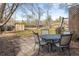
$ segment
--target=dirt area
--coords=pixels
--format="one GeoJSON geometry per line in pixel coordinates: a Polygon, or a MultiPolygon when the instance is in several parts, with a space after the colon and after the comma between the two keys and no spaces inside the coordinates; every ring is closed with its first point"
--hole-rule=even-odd
{"type": "MultiPolygon", "coordinates": [[[[17,36],[16,35],[15,33],[11,33],[7,34],[4,34],[0,35],[0,56],[36,56],[38,51],[37,47],[35,51],[34,49],[34,41],[33,37],[25,37],[25,38],[17,36]],[[5,36],[4,37],[4,35],[5,35],[5,36]]],[[[71,50],[70,48],[71,52],[71,55],[74,56],[79,56],[79,42],[73,42],[72,40],[71,45],[71,50]]],[[[40,51],[39,57],[40,56],[56,56],[61,55],[63,54],[59,54],[57,51],[49,53],[44,50],[40,51]]]]}

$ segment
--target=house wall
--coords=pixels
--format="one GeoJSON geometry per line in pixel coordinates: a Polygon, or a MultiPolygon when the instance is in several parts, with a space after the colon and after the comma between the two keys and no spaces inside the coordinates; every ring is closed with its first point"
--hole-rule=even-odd
{"type": "Polygon", "coordinates": [[[74,37],[77,38],[79,38],[79,5],[78,5],[71,7],[69,10],[69,30],[73,32],[74,33],[74,37]]]}

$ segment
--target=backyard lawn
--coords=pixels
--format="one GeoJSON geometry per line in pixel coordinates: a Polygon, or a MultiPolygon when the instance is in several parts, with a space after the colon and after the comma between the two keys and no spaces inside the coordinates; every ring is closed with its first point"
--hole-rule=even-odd
{"type": "MultiPolygon", "coordinates": [[[[33,28],[30,28],[30,29],[26,27],[27,29],[23,31],[16,31],[16,34],[19,36],[24,37],[28,37],[32,36],[32,31],[37,32],[40,34],[41,33],[41,29],[46,27],[42,27],[38,29],[37,27],[33,28]]],[[[50,35],[51,34],[55,34],[57,32],[55,31],[57,27],[58,28],[60,26],[60,22],[53,22],[55,23],[51,24],[51,28],[49,30],[50,35]]],[[[64,24],[65,29],[67,27],[69,26],[66,24],[64,24]]]]}
{"type": "MultiPolygon", "coordinates": [[[[22,31],[16,31],[16,34],[21,37],[28,37],[32,36],[32,31],[37,32],[40,34],[41,34],[41,29],[35,29],[37,28],[33,29],[29,29],[22,31]]],[[[55,32],[55,30],[56,29],[53,28],[49,29],[49,33],[52,34],[56,33],[55,32]]]]}

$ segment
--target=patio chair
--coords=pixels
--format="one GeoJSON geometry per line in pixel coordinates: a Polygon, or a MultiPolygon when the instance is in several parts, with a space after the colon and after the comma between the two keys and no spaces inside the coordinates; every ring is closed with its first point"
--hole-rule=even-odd
{"type": "Polygon", "coordinates": [[[60,28],[62,27],[57,27],[59,28],[56,28],[55,32],[56,30],[56,34],[60,34],[64,32],[64,27],[60,28]]]}
{"type": "Polygon", "coordinates": [[[47,43],[41,39],[39,35],[38,34],[38,33],[33,32],[34,40],[35,40],[34,51],[37,44],[38,46],[38,56],[39,54],[41,46],[43,49],[43,47],[48,45],[47,44],[47,43]]]}
{"type": "Polygon", "coordinates": [[[41,35],[49,34],[49,29],[41,29],[41,35]]]}
{"type": "Polygon", "coordinates": [[[56,34],[60,34],[65,30],[63,24],[64,26],[64,19],[66,18],[62,17],[61,22],[59,27],[57,27],[55,31],[56,31],[56,34]]]}
{"type": "Polygon", "coordinates": [[[70,53],[70,44],[72,36],[72,34],[63,34],[62,33],[61,38],[57,44],[56,42],[56,45],[59,49],[59,53],[61,51],[65,52],[65,49],[68,50],[68,55],[72,55],[70,53]]]}

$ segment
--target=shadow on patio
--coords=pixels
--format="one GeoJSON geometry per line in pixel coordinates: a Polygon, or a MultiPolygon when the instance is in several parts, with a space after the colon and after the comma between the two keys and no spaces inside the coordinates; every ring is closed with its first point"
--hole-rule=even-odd
{"type": "MultiPolygon", "coordinates": [[[[35,51],[33,50],[34,46],[34,42],[33,37],[27,37],[23,38],[18,36],[8,36],[10,37],[6,36],[8,37],[0,37],[0,56],[36,56],[38,51],[37,47],[35,51]]],[[[79,45],[79,42],[77,42],[71,41],[71,48],[70,52],[71,50],[71,55],[74,56],[79,56],[79,47],[78,49],[79,45]]],[[[39,56],[64,56],[64,54],[62,53],[63,52],[59,53],[57,51],[49,53],[44,49],[45,50],[41,49],[39,56]]]]}
{"type": "MultiPolygon", "coordinates": [[[[78,45],[79,47],[79,42],[73,42],[72,40],[70,50],[71,56],[79,56],[79,48],[78,45]]],[[[45,50],[41,50],[39,56],[67,56],[62,52],[58,53],[57,49],[55,52],[49,52],[49,53],[44,49],[45,50]]],[[[37,49],[36,52],[33,54],[31,55],[33,56],[37,55],[37,49]]],[[[67,51],[67,50],[66,49],[66,51],[67,51]]]]}
{"type": "Polygon", "coordinates": [[[19,42],[16,38],[20,38],[19,37],[13,36],[8,36],[4,37],[0,37],[0,56],[9,56],[18,55],[16,54],[20,51],[19,42]]]}

